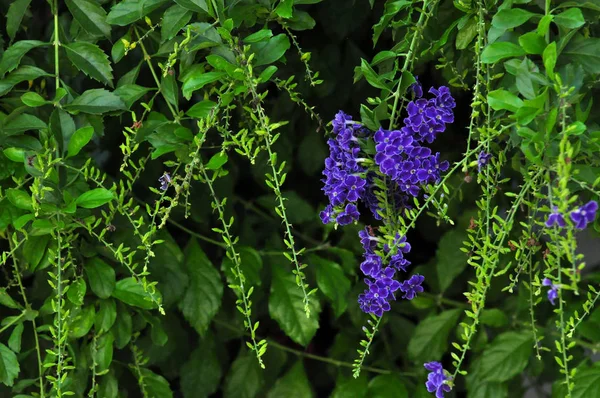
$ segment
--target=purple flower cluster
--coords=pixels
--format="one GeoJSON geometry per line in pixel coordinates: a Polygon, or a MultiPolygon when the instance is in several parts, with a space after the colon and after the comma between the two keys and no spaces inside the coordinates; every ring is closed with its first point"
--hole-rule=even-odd
{"type": "Polygon", "coordinates": [[[550,288],[547,293],[548,300],[549,300],[552,305],[555,305],[555,299],[558,298],[558,290],[560,286],[556,284],[553,284],[549,278],[544,278],[542,282],[543,287],[544,286],[549,286],[550,288]]]}
{"type": "MultiPolygon", "coordinates": [[[[592,200],[584,205],[575,209],[570,212],[570,217],[576,228],[582,230],[586,228],[588,224],[593,222],[596,217],[596,213],[598,209],[598,203],[592,200]]],[[[546,227],[550,228],[556,225],[561,228],[565,228],[566,224],[564,217],[559,211],[557,206],[552,206],[552,210],[545,223],[546,227]]]]}
{"type": "Polygon", "coordinates": [[[325,161],[324,177],[324,186],[323,190],[328,197],[330,204],[320,214],[321,221],[326,224],[334,220],[340,225],[347,225],[358,219],[360,214],[355,203],[365,194],[367,181],[364,175],[366,170],[359,164],[362,159],[358,158],[360,150],[357,136],[363,134],[361,125],[353,122],[351,117],[340,110],[332,122],[335,139],[329,139],[328,143],[330,155],[325,161]]]}
{"type": "Polygon", "coordinates": [[[171,177],[169,173],[167,172],[166,172],[158,179],[161,185],[160,188],[162,191],[167,190],[169,185],[171,182],[171,177]]]}
{"type": "MultiPolygon", "coordinates": [[[[454,119],[452,110],[456,105],[447,87],[432,88],[428,91],[435,96],[431,99],[418,98],[407,105],[408,116],[404,120],[405,126],[398,130],[390,131],[381,129],[375,133],[374,138],[376,145],[375,161],[383,174],[390,176],[398,185],[403,193],[413,196],[418,196],[422,184],[435,183],[439,181],[441,172],[446,171],[449,166],[448,161],[440,161],[439,153],[433,154],[430,149],[421,145],[424,141],[431,144],[437,135],[445,130],[447,123],[452,123],[454,119]]],[[[422,90],[412,89],[416,97],[420,97],[422,90]]]]}
{"type": "Polygon", "coordinates": [[[444,393],[450,392],[452,388],[447,382],[451,380],[450,376],[446,374],[441,363],[437,362],[424,363],[424,367],[429,371],[428,378],[426,385],[427,391],[431,393],[435,393],[436,398],[444,398],[444,393]]]}

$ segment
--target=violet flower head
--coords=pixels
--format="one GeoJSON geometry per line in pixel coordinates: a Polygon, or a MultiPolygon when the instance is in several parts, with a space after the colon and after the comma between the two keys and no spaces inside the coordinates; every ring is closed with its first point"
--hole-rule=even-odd
{"type": "Polygon", "coordinates": [[[444,393],[451,392],[451,386],[447,382],[452,379],[447,375],[442,366],[440,362],[430,362],[423,365],[429,371],[428,378],[426,384],[427,391],[431,393],[435,393],[436,398],[444,398],[444,393]]]}
{"type": "Polygon", "coordinates": [[[593,222],[596,216],[596,213],[598,209],[598,202],[592,200],[584,205],[574,210],[570,214],[570,218],[574,223],[576,228],[582,230],[586,228],[588,224],[593,222]]]}
{"type": "Polygon", "coordinates": [[[337,223],[341,226],[350,224],[355,221],[359,219],[360,214],[355,204],[347,204],[342,212],[338,214],[336,219],[337,223]]]}
{"type": "Polygon", "coordinates": [[[558,290],[560,286],[556,284],[553,284],[549,278],[544,278],[542,282],[543,287],[544,286],[549,286],[550,288],[547,293],[548,300],[549,300],[552,305],[555,305],[555,301],[558,296],[558,290]]]}
{"type": "Polygon", "coordinates": [[[412,84],[409,88],[413,93],[416,99],[417,98],[421,98],[423,95],[423,90],[418,78],[418,76],[415,76],[415,83],[412,84]]]}
{"type": "Polygon", "coordinates": [[[477,166],[478,164],[478,172],[481,172],[482,168],[483,168],[488,165],[491,159],[492,155],[483,151],[481,151],[478,157],[477,166]]]}
{"type": "Polygon", "coordinates": [[[552,212],[549,214],[545,224],[546,227],[550,228],[556,225],[561,228],[563,228],[567,225],[562,214],[558,211],[558,207],[556,206],[552,206],[552,212]]]}
{"type": "Polygon", "coordinates": [[[404,293],[403,298],[410,300],[414,299],[418,293],[425,291],[421,285],[424,280],[424,276],[418,274],[414,274],[410,279],[404,281],[400,286],[400,290],[404,293]]]}
{"type": "Polygon", "coordinates": [[[168,187],[172,180],[170,174],[167,172],[165,172],[158,180],[161,184],[160,189],[164,191],[168,189],[168,187]]]}
{"type": "Polygon", "coordinates": [[[362,230],[358,233],[362,246],[366,253],[373,253],[373,252],[377,246],[377,241],[380,239],[374,236],[373,230],[369,225],[362,230]]]}

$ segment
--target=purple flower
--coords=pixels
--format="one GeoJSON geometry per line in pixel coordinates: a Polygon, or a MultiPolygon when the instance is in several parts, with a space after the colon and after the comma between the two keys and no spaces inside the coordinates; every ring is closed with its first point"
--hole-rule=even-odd
{"type": "Polygon", "coordinates": [[[170,174],[167,172],[165,172],[158,180],[161,184],[160,189],[164,191],[168,189],[168,187],[172,180],[170,174]]]}
{"type": "Polygon", "coordinates": [[[543,287],[544,286],[549,286],[550,288],[548,291],[547,295],[548,299],[552,305],[555,305],[555,299],[558,298],[558,290],[560,286],[561,285],[553,284],[549,278],[544,278],[542,282],[543,287]]]}
{"type": "Polygon", "coordinates": [[[400,286],[400,290],[404,293],[403,298],[410,300],[414,299],[416,296],[416,294],[425,291],[421,285],[424,280],[424,276],[418,274],[414,274],[410,279],[404,281],[400,286]]]}
{"type": "Polygon", "coordinates": [[[483,151],[481,151],[478,157],[477,166],[478,164],[478,172],[481,172],[482,168],[488,165],[491,159],[492,155],[487,153],[483,151]]]}
{"type": "Polygon", "coordinates": [[[444,393],[451,391],[451,386],[446,382],[452,379],[447,375],[442,366],[440,362],[430,362],[423,365],[429,371],[428,378],[426,385],[427,391],[431,393],[435,393],[436,398],[444,398],[444,393]]]}
{"type": "Polygon", "coordinates": [[[365,186],[366,182],[365,180],[359,177],[354,175],[350,175],[345,178],[344,183],[345,186],[348,191],[347,200],[351,202],[355,202],[361,197],[365,190],[365,186]]]}
{"type": "Polygon", "coordinates": [[[571,220],[575,223],[575,227],[582,230],[586,228],[588,223],[592,223],[596,216],[596,212],[598,209],[598,202],[592,200],[584,205],[572,211],[570,215],[571,220]]]}
{"type": "Polygon", "coordinates": [[[558,207],[556,206],[552,206],[552,211],[548,216],[548,218],[545,223],[545,226],[549,228],[554,227],[552,226],[557,225],[562,228],[566,226],[566,223],[562,214],[558,211],[558,207]]]}
{"type": "Polygon", "coordinates": [[[372,235],[373,231],[371,227],[367,226],[364,230],[359,231],[359,235],[362,246],[366,253],[373,253],[377,245],[378,238],[372,235]]]}
{"type": "Polygon", "coordinates": [[[381,257],[375,254],[365,254],[365,260],[361,263],[360,268],[363,273],[367,276],[375,278],[381,273],[381,269],[382,261],[381,257]]]}
{"type": "Polygon", "coordinates": [[[415,83],[412,84],[409,88],[413,93],[416,98],[421,98],[423,95],[423,90],[418,78],[418,76],[415,76],[415,83]]]}
{"type": "Polygon", "coordinates": [[[324,224],[325,224],[329,223],[332,219],[333,209],[331,205],[328,205],[324,210],[320,212],[320,218],[323,223],[324,224]]]}
{"type": "Polygon", "coordinates": [[[336,219],[337,222],[340,226],[347,225],[359,219],[360,214],[355,204],[347,204],[344,210],[340,213],[338,215],[336,219]]]}

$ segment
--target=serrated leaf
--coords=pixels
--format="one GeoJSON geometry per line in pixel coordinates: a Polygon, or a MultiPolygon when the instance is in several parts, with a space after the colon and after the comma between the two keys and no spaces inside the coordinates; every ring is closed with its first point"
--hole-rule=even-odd
{"type": "Polygon", "coordinates": [[[294,341],[299,344],[306,346],[314,336],[318,328],[318,315],[321,310],[320,305],[316,297],[312,297],[310,301],[310,318],[307,318],[304,310],[303,297],[302,291],[296,284],[294,276],[284,270],[280,264],[272,266],[273,273],[270,297],[269,298],[269,313],[273,319],[277,321],[282,330],[294,341]]]}
{"type": "Polygon", "coordinates": [[[572,392],[572,398],[600,398],[600,390],[598,386],[600,382],[600,367],[596,362],[595,366],[584,369],[578,369],[573,381],[575,385],[572,392]]]}
{"type": "Polygon", "coordinates": [[[11,73],[3,79],[0,79],[0,96],[2,96],[9,92],[15,85],[20,83],[24,81],[33,80],[43,76],[51,76],[51,74],[47,73],[43,70],[39,68],[32,66],[26,65],[19,68],[11,73]]]}
{"type": "Polygon", "coordinates": [[[522,372],[527,365],[533,346],[533,340],[532,335],[523,331],[521,332],[506,332],[500,335],[487,347],[482,355],[480,370],[480,377],[487,381],[503,382],[511,379],[522,372]]]}
{"type": "Polygon", "coordinates": [[[32,130],[36,130],[47,129],[47,124],[37,117],[33,115],[25,113],[23,113],[13,118],[7,123],[2,126],[1,130],[4,134],[8,136],[18,134],[27,131],[32,130]]]}
{"type": "Polygon", "coordinates": [[[437,315],[431,316],[420,322],[415,329],[408,345],[408,353],[411,360],[423,363],[428,361],[439,360],[446,351],[448,336],[451,330],[455,327],[461,312],[459,309],[445,311],[437,315]]]}
{"type": "Polygon", "coordinates": [[[0,61],[0,77],[6,73],[11,71],[18,67],[23,56],[31,50],[35,48],[48,45],[48,43],[37,40],[22,40],[15,43],[6,49],[2,55],[2,59],[0,61]]]}
{"type": "Polygon", "coordinates": [[[67,7],[75,19],[85,31],[93,35],[100,36],[104,36],[110,40],[111,29],[110,25],[106,22],[106,17],[107,15],[104,9],[94,1],[90,0],[65,0],[67,7]]]}
{"type": "Polygon", "coordinates": [[[67,56],[71,61],[75,67],[91,78],[111,87],[113,87],[113,81],[112,69],[107,55],[95,44],[84,42],[76,42],[63,45],[66,51],[67,56]]]}
{"type": "Polygon", "coordinates": [[[64,109],[73,114],[80,112],[99,115],[112,111],[125,110],[128,108],[120,97],[114,93],[104,89],[92,89],[86,91],[70,103],[64,106],[64,109]]]}
{"type": "Polygon", "coordinates": [[[212,264],[195,239],[189,241],[184,252],[185,256],[185,267],[190,281],[183,298],[179,303],[179,307],[187,321],[191,324],[200,335],[204,335],[206,332],[210,323],[220,307],[223,293],[223,285],[219,273],[212,264]]]}

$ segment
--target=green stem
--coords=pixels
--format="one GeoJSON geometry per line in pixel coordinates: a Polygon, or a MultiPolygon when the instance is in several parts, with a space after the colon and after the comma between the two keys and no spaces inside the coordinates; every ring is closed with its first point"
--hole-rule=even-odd
{"type": "Polygon", "coordinates": [[[59,52],[59,48],[60,44],[59,37],[59,33],[58,10],[58,0],[54,0],[53,4],[54,30],[54,47],[55,79],[55,88],[58,90],[60,87],[60,81],[59,52]]]}

